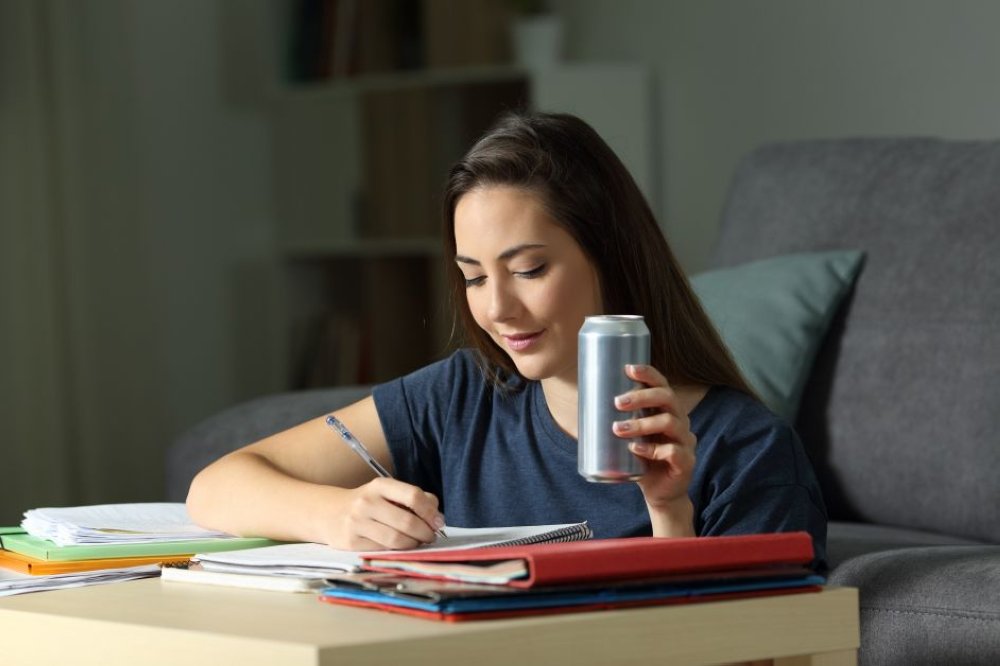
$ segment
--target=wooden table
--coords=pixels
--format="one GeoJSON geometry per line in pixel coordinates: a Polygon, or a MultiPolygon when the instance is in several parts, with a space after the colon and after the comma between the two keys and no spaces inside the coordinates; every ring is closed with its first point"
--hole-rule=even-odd
{"type": "Polygon", "coordinates": [[[0,598],[0,663],[13,665],[32,664],[250,665],[403,664],[452,664],[522,666],[533,664],[714,664],[774,658],[780,666],[837,666],[855,664],[859,637],[857,591],[852,588],[828,588],[821,592],[706,603],[451,624],[320,603],[314,595],[224,588],[147,580],[0,598]]]}

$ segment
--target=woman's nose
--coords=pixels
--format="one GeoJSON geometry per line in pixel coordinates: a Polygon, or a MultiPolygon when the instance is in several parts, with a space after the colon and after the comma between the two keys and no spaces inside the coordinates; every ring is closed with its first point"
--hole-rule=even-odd
{"type": "Polygon", "coordinates": [[[492,321],[503,321],[511,318],[516,310],[516,299],[510,292],[509,288],[499,280],[493,282],[491,289],[490,300],[487,314],[492,321]]]}

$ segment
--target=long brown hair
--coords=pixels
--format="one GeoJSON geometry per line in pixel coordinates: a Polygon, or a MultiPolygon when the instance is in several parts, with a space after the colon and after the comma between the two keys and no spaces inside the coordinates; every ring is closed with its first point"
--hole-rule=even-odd
{"type": "Polygon", "coordinates": [[[535,193],[554,219],[575,239],[597,271],[605,314],[642,314],[651,333],[651,363],[674,384],[724,385],[754,395],[691,288],[639,188],[619,158],[589,125],[570,114],[510,113],[502,117],[450,171],[444,195],[443,212],[446,270],[455,314],[465,332],[465,343],[476,347],[485,375],[498,386],[506,383],[506,377],[517,376],[516,367],[504,351],[476,323],[467,304],[464,277],[455,263],[454,212],[459,199],[474,188],[500,185],[521,188],[535,193]]]}

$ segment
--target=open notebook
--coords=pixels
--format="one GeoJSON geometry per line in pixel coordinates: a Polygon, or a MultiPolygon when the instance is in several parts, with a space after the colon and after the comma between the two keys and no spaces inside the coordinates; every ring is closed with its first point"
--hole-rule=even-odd
{"type": "MultiPolygon", "coordinates": [[[[194,558],[204,571],[280,576],[294,576],[310,578],[322,578],[328,575],[361,571],[362,555],[372,555],[375,551],[365,552],[335,550],[322,544],[304,543],[292,543],[234,551],[197,554],[194,558]]],[[[446,551],[490,547],[585,540],[593,536],[587,522],[572,524],[478,528],[447,527],[447,537],[440,537],[433,543],[414,550],[413,552],[446,551]]]]}

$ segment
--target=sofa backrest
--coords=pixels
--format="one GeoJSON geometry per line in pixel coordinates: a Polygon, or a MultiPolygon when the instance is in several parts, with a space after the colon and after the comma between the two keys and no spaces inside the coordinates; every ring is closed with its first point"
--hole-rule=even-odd
{"type": "Polygon", "coordinates": [[[1000,542],[1000,522],[995,518],[1000,502],[1000,425],[1000,141],[954,141],[918,138],[801,141],[766,145],[747,156],[737,170],[725,208],[713,262],[718,268],[793,252],[836,249],[864,249],[866,260],[852,294],[847,298],[822,345],[805,392],[796,425],[820,475],[831,518],[900,526],[1000,542]]]}
{"type": "MultiPolygon", "coordinates": [[[[185,500],[191,481],[198,472],[210,463],[243,446],[359,400],[370,394],[370,386],[341,386],[269,395],[241,403],[203,420],[177,437],[169,446],[166,457],[166,496],[169,501],[181,502],[185,500]]],[[[331,436],[332,443],[338,441],[331,436]]]]}

